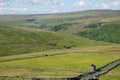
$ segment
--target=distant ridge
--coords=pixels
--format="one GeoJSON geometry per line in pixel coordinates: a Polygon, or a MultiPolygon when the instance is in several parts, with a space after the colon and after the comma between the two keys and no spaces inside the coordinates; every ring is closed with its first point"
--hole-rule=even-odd
{"type": "MultiPolygon", "coordinates": [[[[60,14],[64,14],[75,13],[88,12],[116,12],[114,11],[119,12],[120,12],[120,10],[116,10],[108,9],[92,9],[90,10],[77,11],[67,12],[56,13],[52,13],[42,14],[4,14],[7,15],[32,15],[30,16],[37,15],[49,15],[60,14]]],[[[2,15],[4,15],[3,13],[2,15]]],[[[1,16],[1,15],[0,14],[0,16],[1,16]]]]}

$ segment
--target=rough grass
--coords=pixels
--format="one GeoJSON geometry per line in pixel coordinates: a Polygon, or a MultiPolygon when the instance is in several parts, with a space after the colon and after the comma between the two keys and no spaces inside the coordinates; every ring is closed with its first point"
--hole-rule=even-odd
{"type": "Polygon", "coordinates": [[[54,49],[54,50],[59,49],[69,49],[75,47],[83,47],[99,45],[110,45],[112,44],[101,42],[93,41],[88,39],[75,37],[75,36],[66,35],[58,33],[57,33],[46,31],[31,29],[15,28],[1,25],[0,28],[0,56],[4,56],[15,55],[29,53],[44,51],[54,49]],[[87,43],[89,44],[86,44],[87,43]]]}
{"type": "MultiPolygon", "coordinates": [[[[64,35],[62,35],[55,33],[43,31],[39,31],[25,30],[18,28],[13,28],[5,26],[0,26],[0,56],[5,56],[17,54],[21,54],[33,52],[37,52],[45,50],[54,49],[63,49],[67,47],[71,47],[76,46],[76,42],[74,44],[74,42],[72,38],[64,35]],[[71,43],[72,41],[73,43],[71,43]],[[66,47],[64,47],[65,45],[66,47]]],[[[78,40],[74,40],[76,41],[78,40]]]]}

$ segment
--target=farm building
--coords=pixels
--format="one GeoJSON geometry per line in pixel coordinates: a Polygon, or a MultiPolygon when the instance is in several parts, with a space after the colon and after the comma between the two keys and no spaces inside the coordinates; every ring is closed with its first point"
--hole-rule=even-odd
{"type": "Polygon", "coordinates": [[[95,72],[96,70],[96,65],[92,64],[88,67],[88,72],[95,72]]]}

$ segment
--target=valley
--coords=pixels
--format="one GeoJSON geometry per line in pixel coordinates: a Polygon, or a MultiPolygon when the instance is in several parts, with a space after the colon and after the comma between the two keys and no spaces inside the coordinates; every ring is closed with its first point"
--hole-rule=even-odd
{"type": "MultiPolygon", "coordinates": [[[[120,11],[118,10],[89,10],[85,11],[71,12],[66,13],[50,14],[42,14],[20,15],[0,15],[0,80],[22,80],[34,78],[68,78],[75,77],[81,74],[85,75],[83,74],[89,73],[88,68],[91,64],[95,64],[97,68],[99,68],[109,63],[118,59],[120,59],[120,11]]],[[[118,66],[113,69],[107,73],[99,77],[99,80],[113,80],[120,79],[119,74],[120,76],[119,66],[118,66]]]]}

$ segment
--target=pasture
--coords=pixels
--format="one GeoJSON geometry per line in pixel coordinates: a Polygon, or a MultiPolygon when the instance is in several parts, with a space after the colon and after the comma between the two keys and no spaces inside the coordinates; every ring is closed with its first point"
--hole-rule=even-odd
{"type": "Polygon", "coordinates": [[[120,58],[120,53],[119,55],[120,49],[119,51],[119,46],[110,46],[102,47],[97,46],[99,47],[94,47],[82,49],[80,50],[76,49],[72,49],[68,54],[64,54],[51,56],[33,58],[17,60],[2,62],[0,62],[0,67],[1,67],[0,71],[0,75],[3,76],[21,77],[24,78],[35,78],[33,77],[42,78],[59,78],[72,77],[77,76],[83,73],[86,73],[87,71],[87,67],[91,64],[95,64],[97,67],[98,68],[110,62],[120,58]]]}

